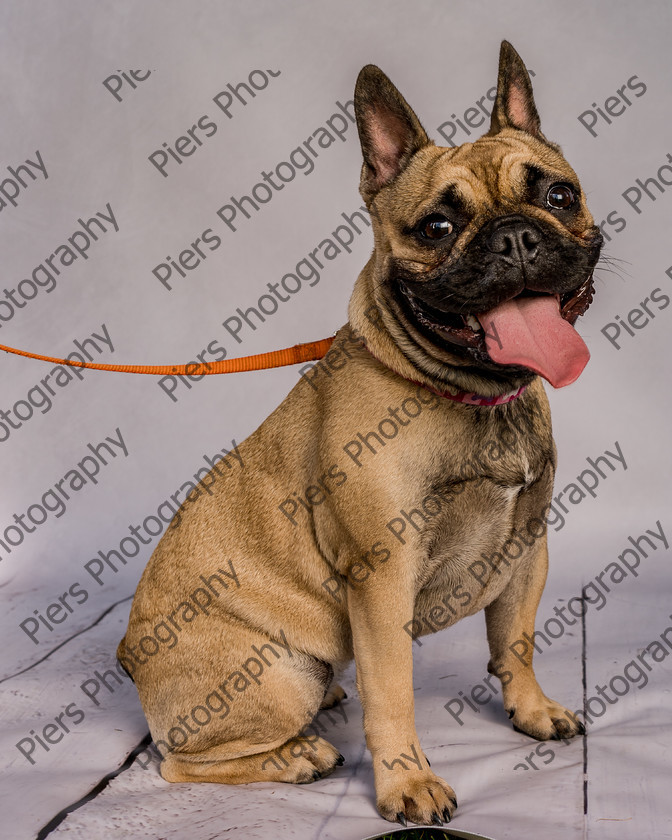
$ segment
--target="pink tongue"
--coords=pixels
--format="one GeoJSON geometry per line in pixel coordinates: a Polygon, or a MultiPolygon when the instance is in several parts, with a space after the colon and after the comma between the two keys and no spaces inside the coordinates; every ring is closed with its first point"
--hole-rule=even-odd
{"type": "Polygon", "coordinates": [[[576,380],[589,360],[590,355],[587,347],[575,329],[560,315],[559,302],[554,296],[544,295],[510,300],[477,317],[486,334],[486,347],[491,359],[500,364],[513,364],[527,367],[544,377],[556,388],[564,387],[576,380]]]}

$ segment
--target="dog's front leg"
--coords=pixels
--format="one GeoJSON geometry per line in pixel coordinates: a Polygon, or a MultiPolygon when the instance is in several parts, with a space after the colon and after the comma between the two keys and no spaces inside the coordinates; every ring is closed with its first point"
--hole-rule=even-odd
{"type": "Polygon", "coordinates": [[[453,789],[432,772],[421,748],[415,727],[413,687],[412,639],[403,626],[413,618],[414,592],[410,563],[393,568],[390,564],[370,578],[366,584],[349,593],[348,600],[357,672],[357,684],[364,712],[364,726],[367,744],[372,756],[378,808],[382,816],[391,821],[439,824],[450,819],[457,805],[453,789]]]}
{"type": "Polygon", "coordinates": [[[547,543],[545,535],[536,542],[524,567],[517,570],[500,596],[485,609],[487,632],[491,656],[487,669],[502,680],[503,703],[515,728],[539,740],[567,738],[584,732],[583,726],[569,710],[545,695],[538,683],[532,665],[534,647],[532,643],[536,613],[547,575],[548,561],[547,543]]]}

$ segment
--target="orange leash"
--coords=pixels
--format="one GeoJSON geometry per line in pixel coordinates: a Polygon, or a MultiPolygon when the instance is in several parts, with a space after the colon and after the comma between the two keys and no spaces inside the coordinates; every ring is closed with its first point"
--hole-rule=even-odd
{"type": "Polygon", "coordinates": [[[242,357],[201,364],[193,363],[178,365],[157,365],[153,366],[133,365],[116,365],[61,359],[20,350],[0,344],[0,350],[22,356],[56,364],[83,368],[135,374],[166,375],[174,374],[183,375],[202,375],[234,373],[279,367],[321,359],[326,354],[334,339],[330,338],[299,344],[280,350],[242,357]]]}

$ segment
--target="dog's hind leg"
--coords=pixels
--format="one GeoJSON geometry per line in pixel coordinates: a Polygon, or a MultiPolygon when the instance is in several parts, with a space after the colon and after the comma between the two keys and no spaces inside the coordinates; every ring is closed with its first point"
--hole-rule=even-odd
{"type": "MultiPolygon", "coordinates": [[[[309,782],[328,774],[342,761],[338,750],[309,728],[334,677],[331,664],[292,647],[282,633],[273,638],[228,617],[211,618],[207,635],[185,631],[174,648],[162,651],[135,670],[135,679],[156,746],[163,759],[160,770],[164,779],[173,782],[214,782],[237,784],[261,781],[309,782]]],[[[141,635],[145,628],[137,627],[135,635],[141,635]]]]}
{"type": "Polygon", "coordinates": [[[320,706],[320,710],[331,709],[347,697],[347,695],[343,688],[339,684],[332,682],[324,697],[320,706]]]}
{"type": "Polygon", "coordinates": [[[262,781],[275,781],[301,784],[311,782],[328,775],[339,765],[343,763],[343,758],[335,747],[322,738],[297,736],[274,749],[233,759],[220,759],[221,750],[217,745],[198,754],[171,753],[163,760],[160,770],[163,779],[172,782],[203,782],[233,784],[243,784],[262,781]]]}

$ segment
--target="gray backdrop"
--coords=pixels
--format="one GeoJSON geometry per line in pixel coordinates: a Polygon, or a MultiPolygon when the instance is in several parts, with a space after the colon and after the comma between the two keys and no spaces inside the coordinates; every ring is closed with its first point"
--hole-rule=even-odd
{"type": "MultiPolygon", "coordinates": [[[[596,300],[578,327],[593,357],[578,383],[549,395],[560,458],[556,489],[584,485],[549,529],[552,563],[540,617],[581,590],[649,529],[661,534],[633,552],[640,565],[612,586],[604,604],[586,614],[587,692],[608,680],[669,626],[670,453],[668,427],[672,280],[669,2],[338,2],[20,2],[5,0],[0,11],[2,141],[0,145],[1,343],[55,356],[79,353],[98,362],[157,364],[246,355],[328,336],[344,322],[350,290],[373,245],[369,230],[345,221],[362,203],[357,190],[361,154],[348,106],[359,67],[376,62],[393,78],[437,143],[461,143],[483,132],[476,125],[496,77],[499,42],[509,38],[534,73],[533,85],[545,135],[559,143],[579,175],[613,261],[596,273],[596,300]],[[340,242],[340,251],[316,277],[302,261],[327,238],[340,242]],[[297,288],[282,303],[268,291],[291,273],[297,288]]],[[[282,399],[299,377],[297,367],[194,381],[59,370],[55,365],[3,354],[0,435],[0,574],[3,648],[2,805],[10,837],[28,837],[122,764],[147,731],[134,687],[108,677],[109,688],[99,681],[124,630],[132,593],[176,494],[217,454],[245,438],[282,399]],[[117,551],[116,572],[100,558],[117,551]]],[[[672,837],[666,821],[671,673],[663,653],[644,686],[626,680],[627,692],[588,728],[588,796],[583,793],[584,752],[581,743],[556,747],[557,761],[527,760],[537,745],[509,729],[498,697],[478,715],[467,708],[459,725],[443,705],[481,680],[487,656],[481,616],[417,647],[418,723],[434,760],[464,803],[453,825],[501,837],[536,836],[548,818],[559,836],[672,837]]],[[[358,702],[351,689],[347,725],[334,739],[349,760],[332,778],[309,788],[168,786],[158,777],[156,758],[146,751],[146,770],[134,763],[55,831],[79,837],[211,837],[237,826],[249,837],[360,837],[386,828],[376,815],[358,702]]],[[[581,706],[581,630],[573,627],[540,659],[536,669],[564,703],[581,706]]]]}

